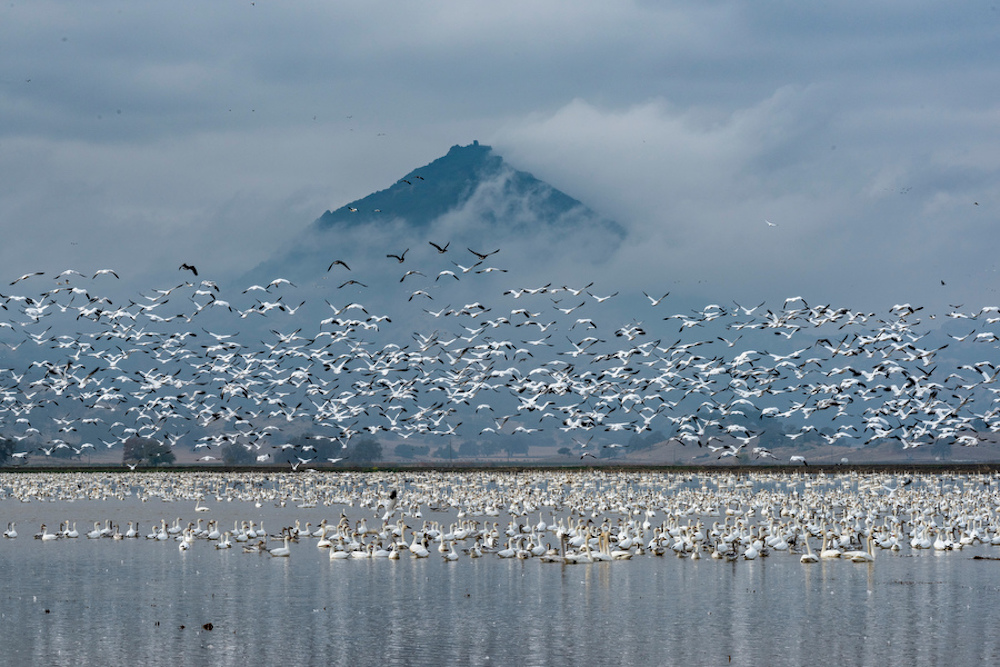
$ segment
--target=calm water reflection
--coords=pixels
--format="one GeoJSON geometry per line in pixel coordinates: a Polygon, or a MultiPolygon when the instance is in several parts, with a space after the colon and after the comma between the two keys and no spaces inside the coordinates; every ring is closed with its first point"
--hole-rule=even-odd
{"type": "Polygon", "coordinates": [[[172,542],[89,540],[35,541],[25,523],[21,538],[0,543],[0,563],[6,576],[0,606],[4,631],[3,664],[195,665],[292,664],[395,665],[422,664],[695,664],[751,664],[796,665],[811,663],[936,665],[995,663],[1000,657],[997,604],[1000,562],[971,560],[974,554],[1000,555],[1000,550],[984,546],[957,552],[881,552],[873,566],[834,561],[805,566],[789,555],[732,563],[644,557],[627,562],[565,566],[490,557],[447,563],[434,554],[428,559],[330,561],[312,540],[294,546],[289,560],[215,549],[201,541],[184,554],[172,542]]]}

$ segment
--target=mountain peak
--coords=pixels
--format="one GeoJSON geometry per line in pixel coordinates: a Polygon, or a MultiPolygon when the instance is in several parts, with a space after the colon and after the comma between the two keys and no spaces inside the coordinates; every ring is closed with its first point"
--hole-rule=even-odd
{"type": "MultiPolygon", "coordinates": [[[[598,217],[580,202],[539,180],[529,173],[513,169],[489,146],[475,141],[467,146],[455,145],[443,156],[406,174],[391,186],[334,210],[325,212],[314,224],[317,229],[324,230],[343,225],[353,227],[358,225],[386,223],[402,219],[410,226],[418,228],[426,227],[445,214],[465,208],[473,198],[487,194],[492,200],[470,212],[471,221],[491,224],[514,221],[504,210],[512,201],[529,202],[538,219],[555,220],[564,219],[571,210],[591,219],[598,217]]],[[[618,235],[622,230],[613,223],[608,222],[618,235]]]]}
{"type": "Polygon", "coordinates": [[[626,235],[622,227],[529,173],[512,168],[490,146],[474,141],[471,145],[453,145],[445,155],[404,175],[389,187],[325,213],[300,237],[247,274],[252,279],[269,275],[291,276],[304,280],[309,276],[323,276],[333,256],[340,256],[346,246],[359,253],[385,254],[373,239],[424,241],[429,235],[475,246],[487,239],[512,247],[523,245],[529,255],[558,243],[562,255],[590,262],[600,261],[614,252],[626,235]]]}

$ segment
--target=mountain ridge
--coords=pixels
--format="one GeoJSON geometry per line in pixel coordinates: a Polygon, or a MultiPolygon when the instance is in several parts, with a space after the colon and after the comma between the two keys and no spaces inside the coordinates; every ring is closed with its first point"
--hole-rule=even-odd
{"type": "MultiPolygon", "coordinates": [[[[440,217],[465,205],[482,184],[498,179],[503,179],[503,196],[517,198],[531,196],[538,217],[558,221],[574,209],[584,217],[600,217],[581,202],[528,173],[511,167],[487,145],[480,144],[477,140],[467,146],[453,145],[445,155],[410,171],[391,186],[324,213],[314,223],[315,228],[323,230],[345,223],[353,225],[403,217],[413,227],[426,227],[440,217]]],[[[603,220],[608,229],[624,237],[624,229],[610,220],[603,220]]],[[[486,222],[497,223],[496,218],[486,222]]]]}
{"type": "Polygon", "coordinates": [[[467,146],[453,145],[445,155],[410,171],[388,187],[324,213],[287,244],[241,277],[240,281],[254,282],[280,275],[305,281],[321,279],[334,258],[376,261],[389,251],[401,252],[406,243],[423,246],[434,237],[460,245],[502,244],[510,248],[520,246],[526,255],[542,253],[533,262],[556,255],[544,249],[559,246],[559,254],[588,263],[600,263],[609,257],[628,235],[624,227],[527,172],[513,168],[489,146],[475,141],[467,146]],[[401,248],[385,248],[386,244],[401,244],[401,248]]]}

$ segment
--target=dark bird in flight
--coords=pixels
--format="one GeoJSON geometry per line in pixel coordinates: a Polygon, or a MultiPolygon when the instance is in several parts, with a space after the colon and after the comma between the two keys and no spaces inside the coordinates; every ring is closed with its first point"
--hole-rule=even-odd
{"type": "Polygon", "coordinates": [[[392,253],[386,255],[387,258],[392,258],[396,259],[400,263],[402,264],[409,249],[408,248],[400,254],[390,254],[392,253]]]}
{"type": "Polygon", "coordinates": [[[437,244],[432,241],[429,241],[429,244],[433,246],[439,253],[445,253],[450,245],[450,241],[443,246],[437,244]]]}
{"type": "Polygon", "coordinates": [[[348,285],[354,284],[358,285],[362,287],[368,287],[367,285],[355,280],[351,279],[351,280],[346,281],[339,286],[338,289],[342,288],[348,285]]]}
{"type": "Polygon", "coordinates": [[[486,259],[490,256],[499,252],[500,250],[499,248],[491,252],[485,253],[481,253],[474,250],[470,248],[466,248],[475,255],[482,261],[486,259]]]}
{"type": "Polygon", "coordinates": [[[327,269],[328,273],[335,265],[340,265],[350,271],[350,267],[342,260],[339,259],[332,262],[327,269]]]}
{"type": "Polygon", "coordinates": [[[194,276],[198,276],[198,272],[195,266],[186,263],[182,263],[178,270],[188,270],[192,272],[194,276]]]}

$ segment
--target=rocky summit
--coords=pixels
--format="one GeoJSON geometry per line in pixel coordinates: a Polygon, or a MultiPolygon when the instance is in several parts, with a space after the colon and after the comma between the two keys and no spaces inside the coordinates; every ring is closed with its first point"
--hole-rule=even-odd
{"type": "Polygon", "coordinates": [[[308,283],[321,279],[334,259],[352,257],[359,262],[381,260],[389,252],[402,252],[408,245],[423,246],[425,251],[433,252],[426,239],[448,239],[456,246],[503,245],[510,255],[520,252],[526,263],[552,260],[553,254],[533,258],[532,254],[558,246],[561,256],[589,264],[605,261],[626,238],[625,228],[529,173],[515,169],[488,146],[477,142],[464,146],[454,145],[445,155],[402,176],[390,186],[325,213],[249,273],[240,278],[240,283],[268,280],[277,274],[308,283]]]}
{"type": "Polygon", "coordinates": [[[340,226],[386,223],[395,220],[404,220],[413,227],[425,228],[445,216],[455,212],[466,211],[464,222],[468,225],[490,224],[509,224],[520,226],[529,221],[558,225],[573,225],[582,221],[597,222],[607,230],[623,237],[625,231],[613,221],[604,220],[579,201],[536,178],[532,174],[514,169],[488,146],[475,141],[467,146],[455,145],[443,156],[406,174],[390,187],[323,214],[315,223],[316,228],[326,230],[340,226]]]}

